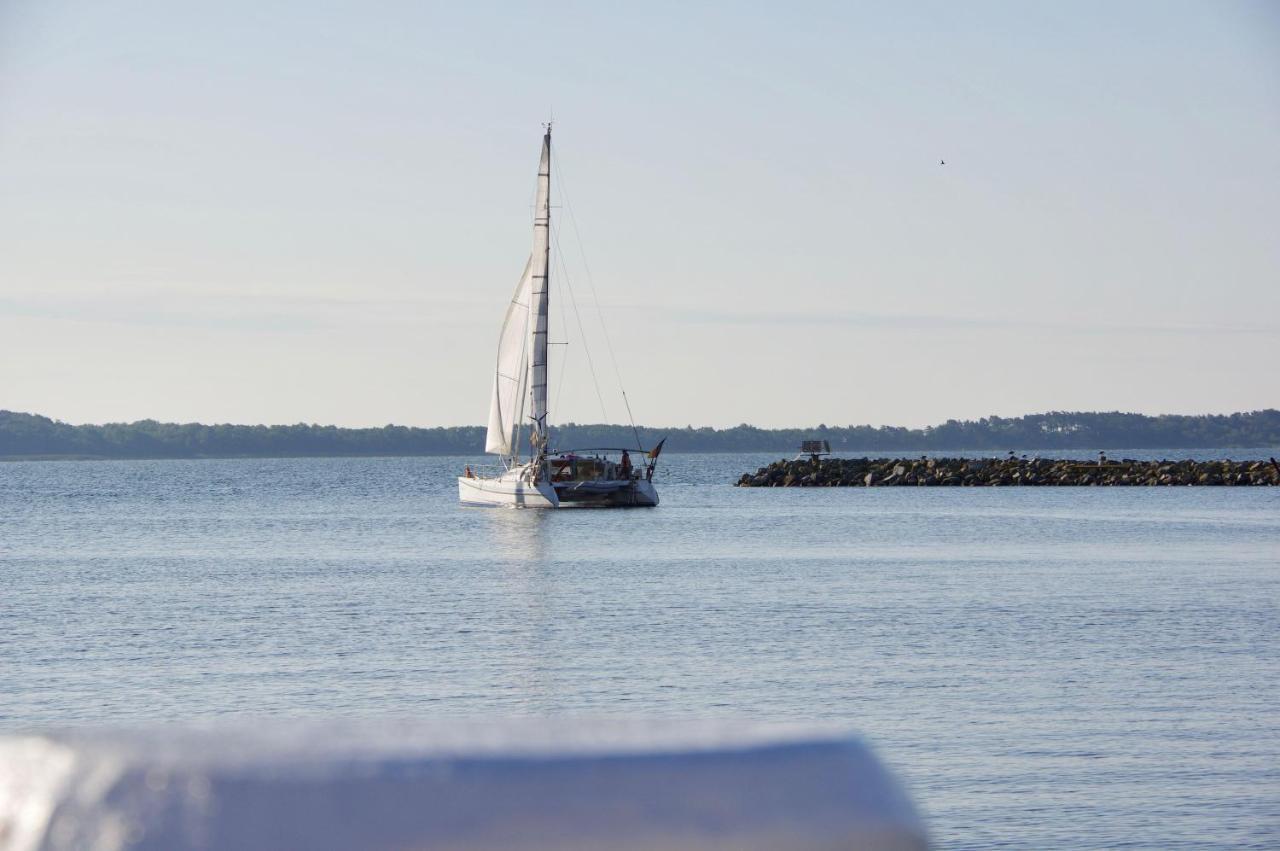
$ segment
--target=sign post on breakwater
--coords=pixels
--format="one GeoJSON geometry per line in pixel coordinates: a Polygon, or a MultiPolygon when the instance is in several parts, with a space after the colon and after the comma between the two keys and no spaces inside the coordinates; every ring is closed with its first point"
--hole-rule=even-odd
{"type": "Polygon", "coordinates": [[[804,440],[801,445],[801,450],[793,460],[797,461],[807,455],[813,464],[819,464],[822,457],[830,455],[831,453],[829,441],[825,440],[804,440]]]}

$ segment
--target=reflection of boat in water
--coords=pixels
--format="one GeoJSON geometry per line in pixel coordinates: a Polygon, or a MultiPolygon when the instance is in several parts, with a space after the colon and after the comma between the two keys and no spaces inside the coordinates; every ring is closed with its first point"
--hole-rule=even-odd
{"type": "Polygon", "coordinates": [[[636,450],[644,459],[636,465],[627,449],[550,450],[547,425],[550,216],[551,129],[549,125],[543,139],[536,194],[533,250],[509,306],[500,336],[485,451],[502,457],[502,472],[492,476],[477,475],[469,469],[458,479],[460,502],[470,505],[550,508],[656,506],[659,499],[651,480],[662,443],[650,451],[636,450]],[[528,460],[521,461],[520,450],[526,407],[530,451],[528,460]]]}

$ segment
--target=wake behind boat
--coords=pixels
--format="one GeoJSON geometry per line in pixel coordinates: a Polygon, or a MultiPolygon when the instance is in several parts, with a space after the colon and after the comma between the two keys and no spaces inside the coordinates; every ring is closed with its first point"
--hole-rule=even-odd
{"type": "Polygon", "coordinates": [[[651,480],[663,442],[650,451],[625,449],[550,450],[547,422],[550,241],[551,129],[548,125],[543,139],[536,190],[533,249],[507,311],[500,336],[485,451],[501,457],[502,471],[489,477],[468,469],[458,480],[460,501],[466,505],[540,508],[657,506],[659,498],[651,480]],[[527,425],[529,456],[521,460],[521,437],[527,425]],[[641,463],[634,462],[632,451],[641,456],[641,463]]]}

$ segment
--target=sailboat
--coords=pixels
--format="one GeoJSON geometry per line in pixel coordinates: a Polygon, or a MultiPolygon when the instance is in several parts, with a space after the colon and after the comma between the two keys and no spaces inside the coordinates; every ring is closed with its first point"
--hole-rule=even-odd
{"type": "Polygon", "coordinates": [[[468,467],[458,481],[460,500],[464,505],[531,508],[656,506],[659,498],[651,480],[663,443],[651,450],[606,448],[554,451],[549,447],[548,414],[548,335],[550,264],[551,125],[544,132],[538,170],[533,227],[533,249],[507,310],[500,335],[484,451],[501,457],[501,470],[488,477],[468,467]],[[522,434],[528,433],[528,456],[522,457],[522,434]]]}

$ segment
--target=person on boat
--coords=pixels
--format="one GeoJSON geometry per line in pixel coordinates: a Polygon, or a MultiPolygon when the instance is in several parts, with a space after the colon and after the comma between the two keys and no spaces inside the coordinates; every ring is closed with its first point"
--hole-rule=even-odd
{"type": "Polygon", "coordinates": [[[469,479],[475,477],[469,465],[465,466],[465,477],[469,479]]]}
{"type": "Polygon", "coordinates": [[[632,465],[629,454],[626,450],[623,450],[621,458],[621,471],[623,479],[631,479],[632,465]]]}

